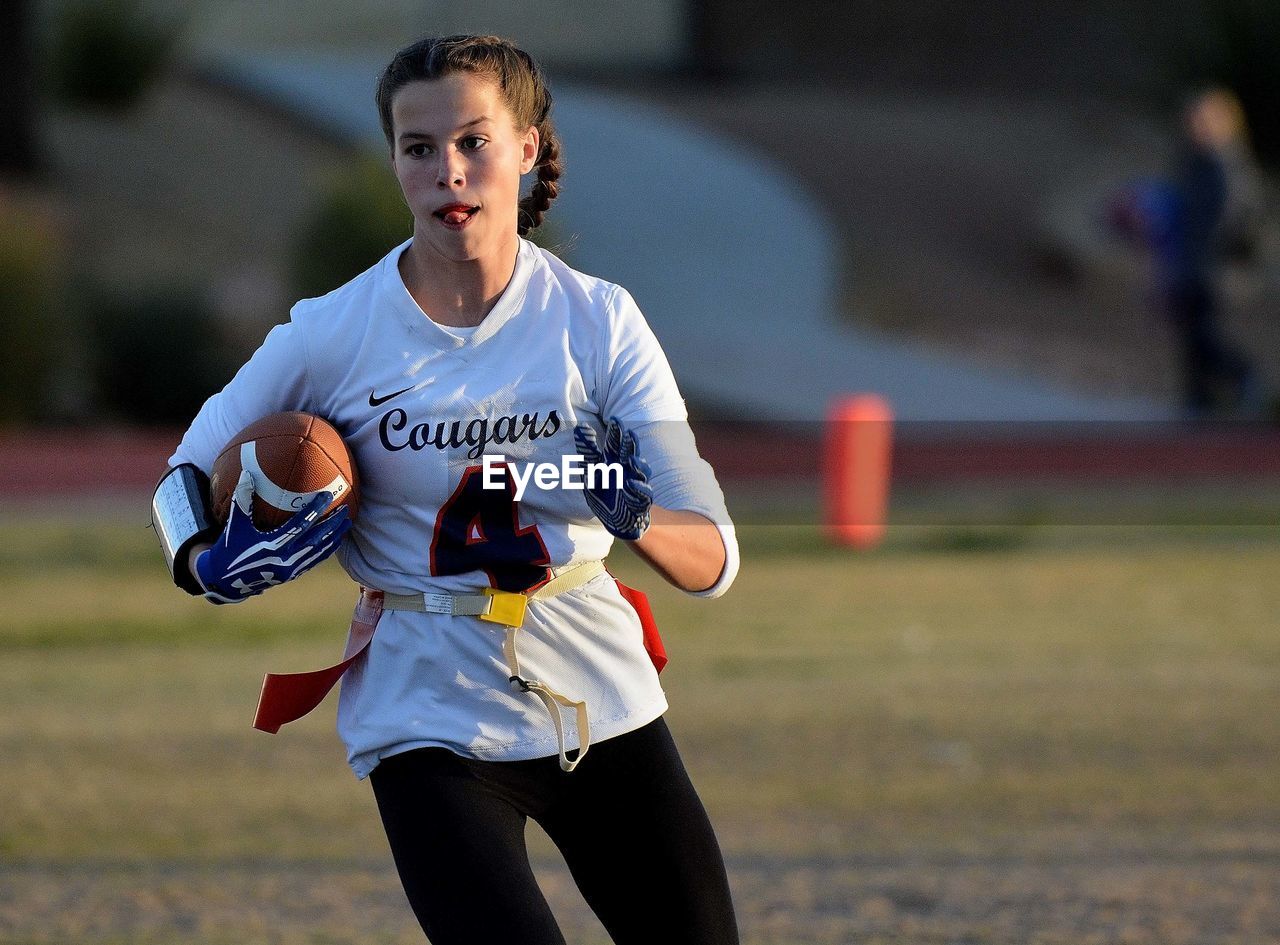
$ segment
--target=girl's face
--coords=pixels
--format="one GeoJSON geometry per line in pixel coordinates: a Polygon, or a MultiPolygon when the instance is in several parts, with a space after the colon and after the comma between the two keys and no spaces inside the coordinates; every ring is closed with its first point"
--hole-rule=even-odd
{"type": "Polygon", "coordinates": [[[537,128],[518,129],[495,80],[472,73],[456,72],[436,80],[410,82],[395,94],[391,107],[393,134],[392,158],[394,170],[415,221],[415,242],[421,241],[442,256],[456,262],[503,257],[515,243],[521,175],[531,171],[540,148],[537,128]]]}

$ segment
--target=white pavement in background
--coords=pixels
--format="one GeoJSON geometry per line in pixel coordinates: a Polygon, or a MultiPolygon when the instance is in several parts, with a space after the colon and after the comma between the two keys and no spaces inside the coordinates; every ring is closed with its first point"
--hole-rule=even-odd
{"type": "MultiPolygon", "coordinates": [[[[553,214],[557,232],[569,238],[572,265],[628,287],[658,334],[688,399],[753,418],[786,421],[822,419],[831,400],[841,394],[872,391],[888,399],[898,419],[908,421],[1096,421],[1173,419],[1173,410],[1150,400],[1089,398],[1030,378],[993,370],[956,358],[923,353],[874,331],[851,326],[838,313],[838,234],[817,203],[786,177],[785,168],[770,167],[709,131],[644,103],[558,82],[554,114],[565,146],[566,177],[553,214]]],[[[385,56],[281,55],[220,56],[204,71],[220,82],[291,111],[338,134],[384,149],[372,93],[385,56]]]]}

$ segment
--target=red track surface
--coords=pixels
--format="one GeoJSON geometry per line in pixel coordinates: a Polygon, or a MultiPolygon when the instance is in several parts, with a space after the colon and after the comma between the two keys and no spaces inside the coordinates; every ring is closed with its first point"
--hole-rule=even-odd
{"type": "Polygon", "coordinates": [[[90,495],[150,490],[166,467],[166,461],[180,440],[181,432],[73,431],[31,432],[0,437],[0,495],[7,497],[34,497],[58,495],[90,495]]]}
{"type": "MultiPolygon", "coordinates": [[[[895,481],[917,483],[1062,478],[1079,481],[1163,482],[1202,478],[1252,480],[1280,478],[1280,428],[1258,426],[1136,429],[1132,434],[1045,431],[947,432],[922,436],[911,430],[894,444],[893,468],[895,481]]],[[[150,490],[180,438],[179,431],[59,431],[0,436],[0,496],[23,498],[62,495],[94,495],[150,490]]],[[[701,450],[724,481],[819,478],[822,444],[815,425],[810,436],[772,427],[700,426],[698,438],[701,450]]]]}

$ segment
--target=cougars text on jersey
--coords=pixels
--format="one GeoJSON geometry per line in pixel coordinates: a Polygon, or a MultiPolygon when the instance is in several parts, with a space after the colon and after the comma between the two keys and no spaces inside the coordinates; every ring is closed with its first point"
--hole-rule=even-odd
{"type": "Polygon", "coordinates": [[[526,437],[530,440],[552,436],[561,429],[561,421],[556,410],[552,408],[544,420],[538,413],[502,416],[492,419],[480,416],[465,423],[461,420],[416,423],[411,426],[407,412],[400,408],[394,408],[383,415],[379,423],[379,439],[386,450],[395,452],[408,448],[417,452],[431,445],[440,450],[459,449],[465,445],[470,447],[466,454],[469,458],[476,459],[483,455],[488,444],[504,444],[516,442],[526,437]]]}

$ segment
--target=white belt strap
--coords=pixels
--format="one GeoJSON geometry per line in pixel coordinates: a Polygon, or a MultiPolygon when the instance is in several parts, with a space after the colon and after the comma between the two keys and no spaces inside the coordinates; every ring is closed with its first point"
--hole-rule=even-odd
{"type": "Polygon", "coordinates": [[[544,600],[581,586],[606,570],[602,561],[593,561],[567,568],[540,587],[526,595],[486,588],[479,594],[424,593],[408,595],[384,594],[383,609],[477,617],[506,627],[503,650],[510,674],[509,681],[524,692],[531,692],[538,696],[551,716],[557,733],[560,768],[567,772],[573,771],[586,755],[590,744],[590,729],[585,700],[573,700],[538,681],[525,678],[520,670],[516,648],[516,635],[523,623],[528,600],[544,600]],[[576,757],[570,760],[566,754],[563,718],[558,705],[575,711],[579,741],[576,757]]]}

